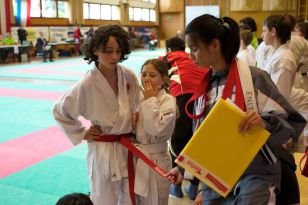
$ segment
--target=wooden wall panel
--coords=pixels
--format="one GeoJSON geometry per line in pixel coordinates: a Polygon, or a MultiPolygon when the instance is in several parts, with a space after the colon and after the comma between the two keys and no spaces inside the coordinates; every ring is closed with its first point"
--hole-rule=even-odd
{"type": "Polygon", "coordinates": [[[168,12],[166,13],[175,12],[184,12],[184,0],[160,0],[159,3],[159,9],[160,13],[163,13],[168,12]]]}
{"type": "Polygon", "coordinates": [[[68,26],[69,24],[69,20],[65,18],[61,19],[57,18],[31,18],[31,26],[68,26]]]}
{"type": "Polygon", "coordinates": [[[260,10],[262,5],[262,1],[260,0],[231,0],[231,4],[230,9],[232,11],[256,11],[260,10]]]}
{"type": "Polygon", "coordinates": [[[183,31],[184,29],[184,13],[178,13],[180,14],[174,13],[163,13],[161,14],[160,15],[160,22],[158,30],[159,38],[165,40],[176,35],[176,32],[179,30],[183,31]]]}

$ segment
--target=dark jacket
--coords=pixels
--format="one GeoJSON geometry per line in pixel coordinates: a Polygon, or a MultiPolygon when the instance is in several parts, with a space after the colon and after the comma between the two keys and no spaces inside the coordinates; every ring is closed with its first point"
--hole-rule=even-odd
{"type": "Polygon", "coordinates": [[[36,49],[38,53],[43,52],[44,49],[47,45],[47,40],[44,38],[39,38],[41,37],[37,38],[36,47],[36,49]]]}

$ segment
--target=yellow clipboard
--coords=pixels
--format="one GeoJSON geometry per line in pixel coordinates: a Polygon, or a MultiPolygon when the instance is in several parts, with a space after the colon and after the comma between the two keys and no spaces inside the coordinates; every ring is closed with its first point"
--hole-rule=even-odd
{"type": "Polygon", "coordinates": [[[268,131],[262,128],[255,127],[245,134],[241,134],[239,131],[239,125],[245,115],[245,113],[224,100],[223,99],[219,99],[188,143],[175,161],[179,165],[206,184],[225,198],[232,189],[253,159],[264,144],[270,135],[268,131]]]}

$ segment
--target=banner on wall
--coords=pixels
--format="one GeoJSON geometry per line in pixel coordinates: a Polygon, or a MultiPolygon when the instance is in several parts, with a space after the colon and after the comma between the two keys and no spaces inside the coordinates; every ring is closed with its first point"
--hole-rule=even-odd
{"type": "Polygon", "coordinates": [[[30,20],[31,4],[31,0],[17,0],[17,8],[16,21],[16,25],[19,26],[30,26],[31,24],[30,20]]]}
{"type": "MultiPolygon", "coordinates": [[[[58,42],[73,41],[74,27],[24,27],[27,32],[28,32],[27,41],[31,41],[34,46],[35,46],[37,38],[39,37],[39,32],[43,32],[44,33],[44,37],[50,42],[58,42]]],[[[19,27],[13,27],[11,28],[13,39],[14,37],[15,42],[18,42],[18,36],[17,31],[19,27]]],[[[80,27],[81,31],[85,38],[90,27],[80,27]]]]}
{"type": "Polygon", "coordinates": [[[10,0],[3,0],[1,1],[0,2],[0,34],[4,34],[8,32],[11,32],[11,27],[10,10],[11,12],[10,5],[10,0]]]}
{"type": "MultiPolygon", "coordinates": [[[[43,32],[44,34],[44,36],[48,41],[49,37],[48,27],[25,27],[25,31],[26,30],[28,34],[27,37],[27,41],[32,42],[33,45],[35,46],[37,38],[39,37],[39,32],[43,32]]],[[[15,42],[18,42],[18,36],[17,31],[19,27],[12,27],[12,35],[13,37],[15,42]]]]}
{"type": "Polygon", "coordinates": [[[74,32],[74,28],[72,27],[51,27],[49,28],[50,34],[50,42],[63,42],[70,38],[73,38],[69,34],[74,32]]]}

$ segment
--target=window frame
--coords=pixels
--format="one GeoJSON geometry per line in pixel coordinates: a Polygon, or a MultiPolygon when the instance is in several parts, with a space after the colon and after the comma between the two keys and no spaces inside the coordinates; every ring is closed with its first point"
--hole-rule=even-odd
{"type": "MultiPolygon", "coordinates": [[[[59,17],[59,9],[58,4],[59,6],[58,2],[60,1],[61,2],[65,2],[69,3],[69,0],[54,0],[56,4],[56,16],[54,17],[44,17],[43,14],[42,5],[43,5],[42,1],[44,0],[39,0],[39,5],[40,3],[39,10],[40,8],[39,14],[41,15],[37,16],[31,16],[31,11],[30,14],[30,18],[45,18],[50,19],[54,18],[61,19],[67,19],[70,17],[59,17]]],[[[12,0],[12,3],[14,9],[15,1],[16,0],[12,0]]],[[[14,14],[16,12],[13,12],[13,15],[16,17],[14,14]]]]}
{"type": "Polygon", "coordinates": [[[83,16],[84,20],[105,20],[120,21],[121,16],[120,11],[120,7],[119,5],[107,4],[97,3],[87,2],[83,2],[83,11],[86,3],[88,6],[87,11],[88,9],[88,14],[89,14],[88,18],[85,18],[84,14],[83,16]],[[100,13],[100,19],[98,19],[90,18],[90,5],[91,5],[94,4],[99,5],[100,13]],[[102,18],[102,6],[110,6],[110,14],[111,14],[110,18],[102,18]],[[115,15],[113,11],[112,10],[115,6],[119,11],[118,16],[113,16],[115,15]],[[117,18],[119,19],[116,19],[117,18]]]}
{"type": "Polygon", "coordinates": [[[129,21],[137,22],[156,22],[157,17],[156,14],[156,10],[151,8],[136,7],[130,6],[129,7],[129,21]],[[134,20],[134,10],[136,9],[140,9],[141,11],[141,16],[140,20],[134,20]],[[147,19],[149,20],[143,20],[144,18],[142,16],[142,12],[144,9],[148,10],[148,17],[147,19]],[[153,21],[151,18],[151,11],[155,13],[155,20],[153,21]],[[130,12],[132,11],[133,13],[131,14],[130,12]]]}

